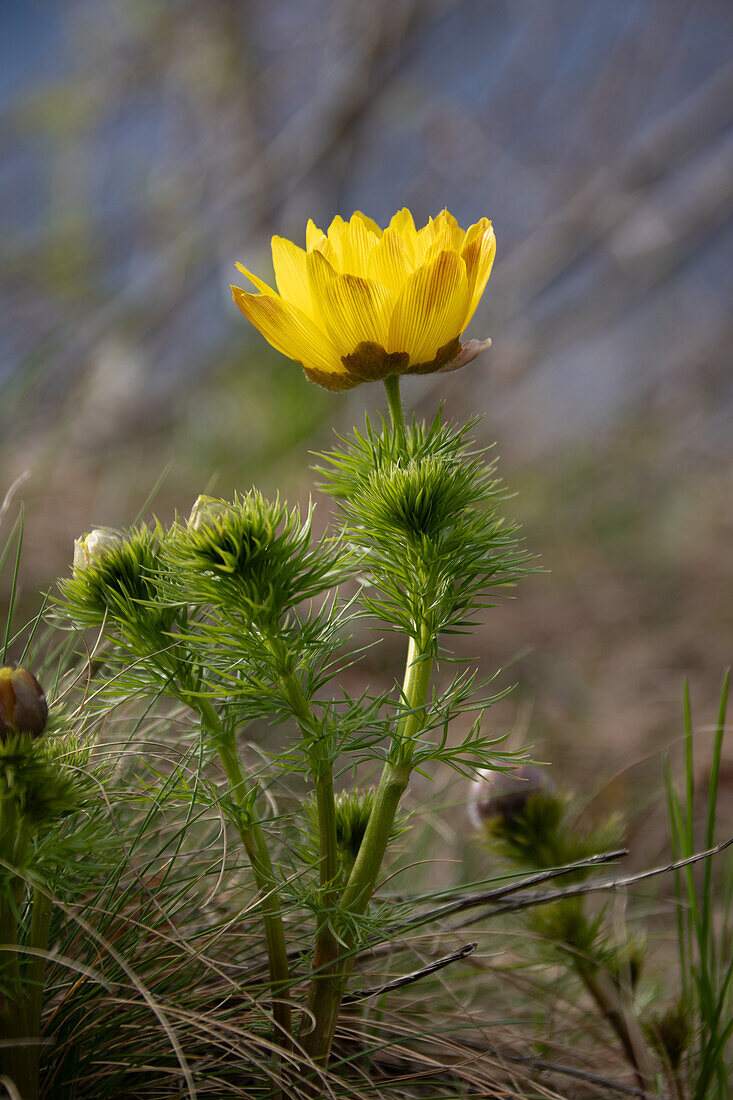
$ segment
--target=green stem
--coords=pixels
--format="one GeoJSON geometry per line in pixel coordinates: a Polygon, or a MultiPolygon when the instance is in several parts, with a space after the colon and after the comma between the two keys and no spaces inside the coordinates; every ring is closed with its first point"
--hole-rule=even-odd
{"type": "Polygon", "coordinates": [[[17,820],[15,799],[9,794],[0,795],[0,858],[13,865],[17,838],[16,833],[17,820]]]}
{"type": "Polygon", "coordinates": [[[383,770],[374,805],[364,837],[341,901],[342,908],[358,913],[364,912],[370,899],[385,854],[398,804],[409,782],[416,739],[424,724],[426,703],[432,667],[431,643],[420,645],[411,638],[409,642],[405,675],[402,692],[404,712],[397,725],[387,762],[383,770]]]}
{"type": "Polygon", "coordinates": [[[325,734],[315,735],[315,725],[312,712],[301,685],[294,673],[286,671],[281,678],[281,687],[295,717],[308,750],[315,789],[319,827],[320,861],[320,882],[327,895],[324,899],[324,905],[335,904],[338,872],[338,853],[336,835],[336,820],[332,761],[325,734]]]}
{"type": "MultiPolygon", "coordinates": [[[[28,846],[36,830],[33,824],[29,823],[21,813],[16,831],[15,847],[12,859],[13,864],[17,869],[22,865],[28,846]]],[[[26,888],[26,880],[18,874],[15,881],[13,893],[17,910],[19,909],[24,899],[26,888]]]]}
{"type": "MultiPolygon", "coordinates": [[[[409,782],[416,739],[425,723],[425,710],[432,667],[432,639],[423,638],[419,644],[410,638],[402,693],[404,710],[395,730],[388,760],[384,767],[365,834],[340,903],[340,908],[351,916],[358,916],[364,913],[372,896],[389,840],[398,806],[409,782]]],[[[353,961],[354,936],[352,932],[346,932],[343,937],[345,949],[314,987],[314,996],[311,1007],[315,1020],[313,1029],[304,1041],[305,1048],[317,1063],[325,1065],[329,1055],[341,1001],[353,961]]]]}
{"type": "Polygon", "coordinates": [[[314,976],[308,999],[309,1009],[316,1013],[320,987],[324,981],[324,976],[338,957],[339,945],[332,928],[332,917],[338,902],[338,855],[332,758],[323,736],[314,737],[314,724],[311,710],[300,683],[291,670],[282,674],[281,687],[299,726],[308,750],[314,783],[318,819],[319,851],[320,908],[317,919],[313,961],[312,966],[314,976]]]}
{"type": "Polygon", "coordinates": [[[400,389],[400,376],[397,374],[393,374],[386,377],[384,381],[392,424],[396,434],[399,434],[400,438],[404,442],[406,435],[406,429],[400,389]]]}
{"type": "MultiPolygon", "coordinates": [[[[16,898],[22,898],[23,880],[14,875],[11,888],[0,895],[0,944],[6,948],[1,960],[3,995],[0,999],[0,1062],[3,1072],[12,1079],[25,1100],[38,1100],[38,1051],[29,1045],[28,1009],[26,993],[23,987],[18,949],[18,926],[16,898]]],[[[19,830],[17,804],[11,795],[6,795],[0,799],[0,858],[14,867],[19,830]]]]}
{"type": "Polygon", "coordinates": [[[43,997],[52,904],[49,895],[37,888],[33,888],[32,909],[29,945],[35,952],[29,956],[25,980],[27,987],[27,1005],[28,1037],[32,1045],[27,1048],[28,1069],[30,1076],[31,1086],[30,1097],[37,1096],[39,1092],[39,1066],[41,1047],[43,997]]]}
{"type": "Polygon", "coordinates": [[[245,776],[234,737],[224,731],[218,715],[208,699],[198,698],[192,703],[198,711],[217,748],[221,762],[228,779],[233,800],[245,811],[239,819],[238,831],[251,865],[256,884],[261,895],[261,908],[273,996],[273,1016],[283,1034],[278,1037],[281,1043],[292,1034],[292,1021],[290,1005],[283,998],[288,996],[290,977],[278,884],[260,822],[250,816],[245,804],[245,776]]]}
{"type": "Polygon", "coordinates": [[[48,949],[48,944],[52,906],[51,898],[37,887],[33,889],[32,910],[29,946],[34,949],[34,954],[30,955],[28,964],[27,977],[29,988],[28,1000],[29,1004],[28,1012],[30,1035],[34,1038],[40,1037],[43,999],[43,986],[47,962],[46,953],[48,949]]]}

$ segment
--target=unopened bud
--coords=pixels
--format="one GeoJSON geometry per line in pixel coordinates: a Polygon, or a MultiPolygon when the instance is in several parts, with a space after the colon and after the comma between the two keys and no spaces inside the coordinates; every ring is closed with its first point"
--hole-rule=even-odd
{"type": "Polygon", "coordinates": [[[111,528],[98,528],[74,541],[74,552],[73,567],[75,571],[86,569],[92,564],[100,559],[105,553],[122,545],[124,540],[119,532],[111,528]]]}
{"type": "Polygon", "coordinates": [[[231,511],[231,506],[224,501],[204,495],[200,495],[195,502],[188,519],[188,527],[194,530],[199,531],[226,518],[231,511]]]}
{"type": "Polygon", "coordinates": [[[554,788],[545,768],[524,764],[507,773],[496,771],[484,771],[473,783],[472,797],[469,810],[472,821],[478,827],[489,820],[500,819],[512,821],[522,814],[531,796],[543,793],[551,793],[554,788]]]}
{"type": "Polygon", "coordinates": [[[25,668],[0,667],[0,742],[4,744],[11,733],[29,733],[35,738],[43,733],[47,722],[48,708],[44,693],[36,678],[25,668]]]}
{"type": "Polygon", "coordinates": [[[368,789],[363,791],[358,790],[342,792],[335,798],[336,842],[342,856],[350,869],[358,855],[374,804],[374,792],[368,789]]]}

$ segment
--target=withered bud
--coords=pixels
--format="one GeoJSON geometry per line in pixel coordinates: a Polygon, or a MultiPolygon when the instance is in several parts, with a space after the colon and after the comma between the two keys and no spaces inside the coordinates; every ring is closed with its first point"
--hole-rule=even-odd
{"type": "Polygon", "coordinates": [[[499,818],[509,821],[518,817],[524,810],[530,797],[539,793],[549,793],[554,790],[554,786],[547,773],[547,768],[526,764],[518,767],[507,773],[490,770],[483,771],[473,783],[469,812],[472,822],[477,828],[488,821],[499,818]]]}
{"type": "Polygon", "coordinates": [[[200,531],[216,522],[223,520],[231,510],[231,506],[222,500],[203,495],[199,495],[193,506],[187,522],[188,527],[196,531],[200,531]]]}
{"type": "Polygon", "coordinates": [[[93,530],[89,533],[75,540],[74,549],[73,570],[77,571],[85,569],[98,560],[108,551],[116,548],[122,545],[124,540],[122,535],[114,529],[101,527],[93,530]]]}
{"type": "Polygon", "coordinates": [[[9,735],[16,733],[29,733],[34,738],[42,734],[46,725],[48,714],[48,706],[42,688],[34,676],[25,668],[0,667],[0,742],[5,743],[9,735]]]}

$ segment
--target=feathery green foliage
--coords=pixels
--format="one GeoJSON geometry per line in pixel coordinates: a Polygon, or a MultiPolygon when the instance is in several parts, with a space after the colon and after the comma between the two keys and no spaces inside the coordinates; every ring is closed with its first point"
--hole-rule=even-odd
{"type": "Polygon", "coordinates": [[[509,495],[495,474],[496,459],[487,461],[486,452],[473,450],[468,437],[473,423],[458,430],[442,423],[439,414],[429,427],[415,422],[404,435],[384,424],[378,433],[368,421],[365,433],[357,433],[340,449],[323,456],[325,464],[318,468],[324,490],[334,496],[341,508],[345,534],[359,554],[368,583],[360,598],[369,612],[414,638],[424,629],[431,637],[468,630],[477,613],[496,599],[496,590],[511,586],[529,567],[529,557],[519,546],[517,526],[506,522],[500,512],[509,495]]]}
{"type": "MultiPolygon", "coordinates": [[[[415,822],[439,818],[445,778],[510,772],[525,757],[485,724],[484,711],[510,689],[463,666],[452,678],[435,676],[436,661],[452,659],[445,645],[531,568],[515,526],[501,515],[508,498],[491,457],[472,448],[469,431],[435,421],[404,426],[397,385],[390,388],[391,425],[367,426],[321,460],[320,476],[339,509],[329,531],[316,538],[311,507],[305,515],[254,490],[229,500],[199,497],[187,522],[138,524],[129,531],[97,531],[78,541],[73,574],[61,582],[53,620],[68,630],[68,642],[46,641],[52,716],[43,737],[11,733],[0,747],[0,1016],[4,1021],[2,1067],[29,1099],[248,1097],[381,1096],[380,1074],[402,1073],[423,1096],[548,1095],[543,1074],[572,1072],[551,1060],[501,1052],[523,1077],[495,1070],[492,1050],[474,1051],[446,1006],[478,996],[475,975],[453,979],[476,945],[456,945],[451,916],[472,904],[465,887],[452,898],[421,884],[418,896],[394,892],[387,864],[400,836],[410,836],[406,881],[418,880],[431,846],[415,822]],[[404,632],[407,652],[402,684],[352,691],[345,675],[368,648],[359,636],[365,618],[404,632]],[[416,773],[439,781],[427,805],[406,813],[403,798],[416,773]],[[384,983],[387,950],[403,976],[384,983]],[[355,965],[361,969],[358,991],[348,987],[355,965]],[[438,1011],[449,1023],[435,1035],[438,1011]]],[[[584,824],[568,798],[539,784],[516,799],[494,799],[485,840],[506,871],[473,886],[521,910],[523,885],[511,875],[528,870],[525,923],[554,967],[553,995],[577,1001],[578,979],[643,1089],[661,1089],[660,1063],[670,1082],[692,1081],[696,1100],[723,1081],[731,978],[713,919],[713,873],[685,877],[690,918],[680,917],[688,989],[668,1010],[642,1022],[644,937],[582,897],[596,854],[618,844],[620,819],[584,824]],[[536,886],[563,872],[575,894],[536,896],[536,886]],[[691,932],[700,962],[692,966],[691,932]]],[[[688,816],[670,793],[678,855],[693,852],[688,769],[688,816]]],[[[10,615],[5,644],[23,646],[24,660],[37,651],[39,620],[14,634],[10,615]]],[[[705,842],[712,846],[724,705],[714,760],[705,842]]],[[[601,1096],[608,1080],[589,1071],[583,1078],[601,1096]]],[[[507,967],[506,980],[525,978],[525,967],[507,967]]]]}

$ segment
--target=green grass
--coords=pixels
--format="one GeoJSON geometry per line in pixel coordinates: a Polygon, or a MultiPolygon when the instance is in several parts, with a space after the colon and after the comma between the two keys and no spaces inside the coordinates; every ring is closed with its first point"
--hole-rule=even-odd
{"type": "MultiPolygon", "coordinates": [[[[733,1066],[730,1051],[730,1039],[733,1032],[733,975],[730,872],[719,882],[720,896],[714,889],[713,861],[707,860],[699,874],[691,865],[675,875],[677,902],[681,1000],[692,1016],[696,1033],[696,1042],[687,1067],[691,1100],[730,1100],[733,1066]]],[[[681,795],[667,772],[667,792],[673,852],[676,859],[692,856],[696,843],[696,813],[693,726],[688,683],[684,684],[685,739],[685,784],[681,795]]],[[[730,676],[729,671],[723,680],[707,790],[701,843],[706,848],[712,848],[715,840],[716,816],[730,676]]]]}

